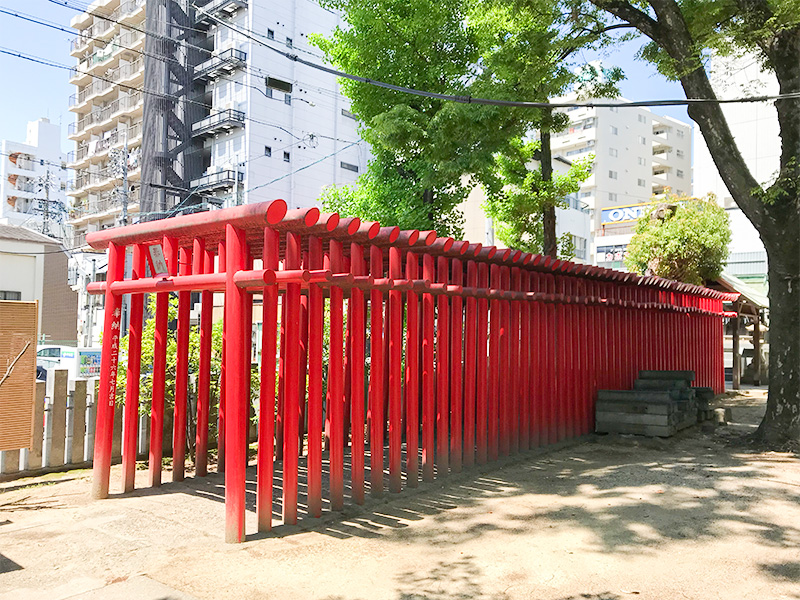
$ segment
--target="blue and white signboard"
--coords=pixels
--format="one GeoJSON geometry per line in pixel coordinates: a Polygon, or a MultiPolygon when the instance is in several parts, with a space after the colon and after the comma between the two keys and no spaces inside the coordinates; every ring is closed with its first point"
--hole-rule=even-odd
{"type": "Polygon", "coordinates": [[[601,224],[604,225],[637,221],[652,205],[648,203],[646,204],[640,204],[605,208],[601,210],[601,224]]]}

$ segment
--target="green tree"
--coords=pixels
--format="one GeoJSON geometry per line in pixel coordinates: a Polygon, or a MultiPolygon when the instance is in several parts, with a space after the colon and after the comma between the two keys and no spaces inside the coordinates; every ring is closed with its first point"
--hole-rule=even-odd
{"type": "MultiPolygon", "coordinates": [[[[756,436],[774,446],[800,441],[800,192],[800,61],[800,0],[789,0],[554,0],[564,14],[573,14],[581,20],[595,19],[598,28],[612,25],[631,28],[649,40],[640,53],[642,58],[651,61],[664,76],[680,82],[687,98],[709,100],[690,104],[688,114],[697,124],[724,183],[739,207],[758,231],[768,254],[770,314],[770,376],[767,409],[756,436]],[[781,141],[780,167],[775,179],[759,183],[744,159],[711,83],[706,63],[711,55],[732,56],[748,54],[757,58],[762,69],[776,78],[782,97],[775,101],[781,141]]],[[[538,11],[540,2],[536,0],[508,0],[521,10],[538,11]]]]}
{"type": "MultiPolygon", "coordinates": [[[[567,57],[577,48],[603,40],[603,32],[593,31],[575,23],[563,28],[564,20],[542,3],[537,13],[522,14],[500,0],[382,0],[366,3],[361,0],[326,0],[325,4],[343,13],[348,26],[336,30],[331,38],[311,38],[333,64],[350,73],[403,86],[443,94],[513,100],[523,97],[543,101],[564,91],[577,78],[567,57]]],[[[516,151],[510,144],[534,127],[561,128],[566,120],[563,115],[552,115],[549,110],[505,107],[447,101],[434,97],[420,97],[351,80],[342,80],[343,92],[352,100],[352,110],[360,120],[360,135],[371,144],[374,158],[356,186],[327,189],[322,198],[326,209],[420,229],[435,229],[445,235],[459,235],[462,221],[456,207],[478,182],[485,183],[495,177],[495,154],[516,151]]],[[[603,84],[613,86],[616,73],[604,73],[603,84]]]]}
{"type": "Polygon", "coordinates": [[[728,256],[728,248],[731,238],[729,220],[725,210],[720,207],[713,196],[705,199],[667,196],[663,202],[655,203],[638,221],[634,235],[627,249],[626,264],[629,270],[642,274],[648,274],[702,286],[707,281],[716,279],[722,271],[728,256]]]}
{"type": "MultiPolygon", "coordinates": [[[[577,193],[582,183],[591,175],[593,155],[573,163],[567,173],[552,173],[550,180],[545,180],[541,169],[530,169],[530,163],[538,158],[540,150],[540,141],[512,140],[508,152],[496,156],[497,176],[484,204],[485,211],[494,219],[495,233],[508,246],[529,252],[542,253],[544,244],[544,216],[546,208],[567,207],[565,200],[567,196],[577,193]]],[[[570,234],[565,234],[560,242],[562,258],[570,258],[575,254],[570,234]]]]}

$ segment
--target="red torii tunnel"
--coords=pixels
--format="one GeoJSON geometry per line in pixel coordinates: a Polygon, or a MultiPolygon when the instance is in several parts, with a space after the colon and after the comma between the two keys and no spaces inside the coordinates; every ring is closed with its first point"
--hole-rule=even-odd
{"type": "Polygon", "coordinates": [[[89,285],[91,293],[105,293],[105,318],[95,440],[93,496],[108,497],[122,297],[130,293],[130,323],[123,421],[123,492],[134,488],[144,294],[155,294],[155,332],[152,383],[149,471],[151,487],[161,483],[169,296],[177,292],[178,304],[174,399],[173,480],[183,480],[185,463],[191,291],[201,292],[196,410],[196,475],[206,476],[209,439],[211,341],[213,292],[224,292],[223,368],[219,404],[219,469],[225,472],[226,541],[239,542],[245,539],[245,493],[250,410],[251,339],[254,296],[263,303],[258,426],[256,509],[259,532],[272,528],[273,485],[281,486],[283,523],[297,522],[299,460],[305,452],[308,514],[317,518],[323,510],[323,464],[327,452],[327,494],[332,511],[344,508],[346,465],[349,472],[349,501],[363,504],[367,487],[372,495],[383,494],[385,469],[390,493],[426,481],[507,455],[591,433],[597,389],[630,389],[640,369],[695,370],[696,384],[724,392],[722,304],[728,295],[710,289],[436,236],[434,231],[406,231],[309,209],[289,210],[282,199],[90,233],[88,243],[109,253],[107,282],[89,285]],[[132,276],[123,277],[127,249],[132,246],[132,276]],[[152,246],[163,249],[167,269],[160,265],[152,246]],[[274,460],[282,460],[280,481],[274,481],[274,460]]]}

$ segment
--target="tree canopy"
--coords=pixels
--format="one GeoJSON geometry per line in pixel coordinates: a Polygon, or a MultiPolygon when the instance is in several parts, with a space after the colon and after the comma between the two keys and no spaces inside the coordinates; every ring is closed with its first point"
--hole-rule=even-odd
{"type": "Polygon", "coordinates": [[[697,285],[716,279],[722,271],[728,256],[731,233],[728,216],[712,196],[704,199],[667,196],[664,200],[656,203],[639,219],[634,235],[627,248],[626,265],[629,270],[642,274],[649,274],[697,285]]]}

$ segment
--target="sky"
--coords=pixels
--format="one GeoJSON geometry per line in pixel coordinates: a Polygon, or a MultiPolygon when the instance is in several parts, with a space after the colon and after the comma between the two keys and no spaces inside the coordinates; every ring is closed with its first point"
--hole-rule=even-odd
{"type": "MultiPolygon", "coordinates": [[[[68,109],[69,96],[77,90],[68,83],[69,74],[66,70],[38,64],[0,53],[0,75],[5,83],[4,93],[0,95],[0,138],[24,142],[28,122],[45,116],[52,122],[62,124],[62,151],[66,153],[74,149],[74,144],[66,138],[67,125],[75,119],[68,109]]],[[[623,96],[631,101],[684,98],[680,84],[666,81],[650,64],[634,59],[636,51],[642,46],[642,40],[634,40],[605,53],[602,57],[587,53],[584,57],[587,62],[601,57],[605,66],[620,66],[627,76],[620,86],[623,96]]],[[[0,13],[0,49],[20,52],[70,66],[75,65],[75,59],[69,55],[69,44],[74,35],[25,21],[16,17],[0,13]]],[[[67,28],[77,11],[46,0],[0,0],[0,9],[27,15],[60,24],[67,28]]],[[[670,116],[690,123],[685,107],[658,107],[651,110],[657,114],[670,116]]],[[[82,0],[70,0],[70,5],[86,5],[82,0]]]]}

